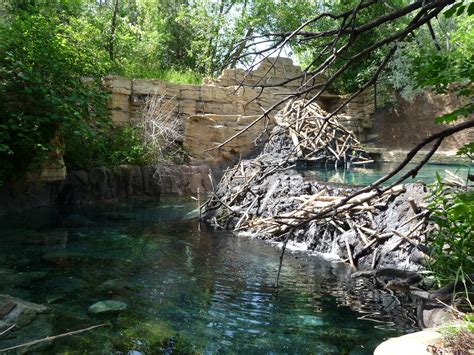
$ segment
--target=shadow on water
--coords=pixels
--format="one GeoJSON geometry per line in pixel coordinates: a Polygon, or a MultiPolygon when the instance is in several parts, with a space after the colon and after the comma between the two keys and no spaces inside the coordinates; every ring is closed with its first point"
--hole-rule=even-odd
{"type": "MultiPolygon", "coordinates": [[[[367,286],[352,282],[346,265],[298,253],[286,253],[278,293],[274,288],[280,251],[270,244],[203,227],[198,233],[196,219],[191,218],[194,206],[183,200],[174,199],[158,203],[138,203],[59,210],[43,209],[2,220],[0,232],[0,292],[53,308],[52,333],[57,334],[109,321],[112,326],[58,340],[39,351],[46,353],[82,352],[103,352],[110,353],[134,351],[145,353],[264,353],[371,354],[376,345],[388,337],[414,330],[411,310],[407,306],[408,301],[381,290],[367,290],[367,286]],[[93,314],[87,311],[92,304],[105,300],[114,300],[127,304],[127,310],[115,313],[93,314]]],[[[13,345],[5,339],[0,338],[0,348],[13,345]]]]}

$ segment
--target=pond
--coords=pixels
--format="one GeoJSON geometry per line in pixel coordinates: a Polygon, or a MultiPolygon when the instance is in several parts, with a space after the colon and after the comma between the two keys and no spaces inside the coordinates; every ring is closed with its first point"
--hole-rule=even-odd
{"type": "MultiPolygon", "coordinates": [[[[319,181],[365,186],[373,182],[382,177],[393,169],[397,167],[397,163],[376,163],[367,165],[367,167],[355,167],[347,170],[342,168],[334,169],[334,166],[312,166],[302,167],[298,169],[305,177],[319,181]]],[[[449,175],[448,171],[460,177],[465,183],[468,172],[474,173],[474,166],[466,164],[426,164],[418,173],[416,177],[407,179],[405,182],[415,182],[419,180],[428,183],[432,183],[436,181],[436,174],[443,178],[449,175]]],[[[386,184],[394,181],[417,165],[415,164],[408,164],[402,171],[393,178],[389,179],[386,184]]]]}
{"type": "MultiPolygon", "coordinates": [[[[32,302],[44,304],[53,309],[52,334],[58,334],[106,322],[109,326],[56,340],[38,352],[46,354],[59,353],[100,353],[161,354],[214,353],[369,354],[384,339],[415,330],[412,314],[401,299],[382,291],[373,290],[367,293],[349,278],[347,266],[339,262],[330,262],[319,257],[294,253],[285,255],[278,291],[274,287],[279,261],[280,250],[268,243],[208,229],[204,226],[198,231],[198,223],[192,211],[195,206],[189,199],[172,199],[168,201],[126,203],[79,209],[36,209],[22,215],[2,219],[0,234],[0,292],[32,302]],[[128,309],[116,313],[94,314],[87,309],[94,303],[108,300],[124,302],[128,309]]],[[[7,338],[0,337],[0,349],[12,345],[7,338]]]]}

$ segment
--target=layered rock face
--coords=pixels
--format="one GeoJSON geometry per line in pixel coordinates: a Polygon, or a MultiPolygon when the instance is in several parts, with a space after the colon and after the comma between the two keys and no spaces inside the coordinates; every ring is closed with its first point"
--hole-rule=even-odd
{"type": "MultiPolygon", "coordinates": [[[[196,164],[203,163],[217,165],[227,165],[242,156],[246,156],[254,150],[256,140],[267,125],[271,128],[273,124],[273,116],[283,105],[276,105],[288,95],[301,86],[303,74],[300,67],[294,65],[290,58],[267,58],[255,70],[247,71],[240,69],[225,69],[220,77],[215,80],[205,80],[203,85],[190,85],[167,83],[159,80],[131,79],[115,76],[106,77],[103,82],[112,95],[109,106],[112,119],[116,124],[140,124],[146,98],[150,95],[160,95],[170,102],[176,115],[182,122],[183,144],[196,164]],[[267,121],[263,119],[231,143],[218,150],[207,151],[205,150],[218,145],[254,121],[266,110],[273,107],[267,121]]],[[[374,108],[371,94],[367,93],[356,98],[343,110],[346,115],[346,127],[354,131],[362,139],[372,124],[374,108]]],[[[327,111],[337,107],[345,100],[346,96],[325,93],[315,102],[327,111]]],[[[319,78],[310,84],[324,83],[324,78],[319,78]]]]}

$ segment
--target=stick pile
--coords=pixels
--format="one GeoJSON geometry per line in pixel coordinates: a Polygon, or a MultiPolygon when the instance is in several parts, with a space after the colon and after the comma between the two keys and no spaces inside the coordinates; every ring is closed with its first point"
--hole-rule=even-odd
{"type": "Polygon", "coordinates": [[[336,254],[355,268],[387,267],[405,263],[404,268],[415,269],[419,267],[409,260],[415,248],[423,255],[427,249],[422,245],[432,225],[428,222],[426,210],[422,205],[425,192],[423,185],[398,185],[382,193],[375,189],[347,200],[347,196],[352,195],[353,189],[332,186],[306,180],[294,171],[290,172],[297,160],[334,161],[338,164],[352,164],[369,162],[354,135],[338,123],[336,118],[325,119],[326,113],[314,104],[307,105],[306,101],[297,101],[290,104],[275,117],[278,124],[260,155],[255,159],[241,161],[235,166],[225,172],[213,195],[203,206],[203,215],[205,220],[216,227],[230,229],[260,238],[286,242],[290,240],[305,243],[308,249],[320,252],[336,254]]]}
{"type": "Polygon", "coordinates": [[[346,117],[341,115],[328,118],[328,113],[321,109],[317,104],[313,103],[308,104],[307,100],[299,100],[297,101],[289,102],[285,108],[277,113],[275,119],[278,125],[287,129],[287,133],[290,135],[295,151],[297,157],[302,160],[327,163],[331,161],[336,163],[336,165],[353,164],[363,164],[372,162],[352,131],[349,131],[338,121],[346,117]]]}

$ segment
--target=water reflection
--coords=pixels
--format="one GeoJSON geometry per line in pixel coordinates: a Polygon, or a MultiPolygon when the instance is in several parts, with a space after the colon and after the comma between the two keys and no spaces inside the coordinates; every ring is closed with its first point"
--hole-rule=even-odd
{"type": "Polygon", "coordinates": [[[13,219],[3,220],[0,238],[0,270],[9,277],[0,280],[0,293],[5,293],[37,303],[47,304],[55,311],[54,332],[58,333],[107,321],[112,321],[112,327],[57,341],[50,348],[44,349],[45,353],[72,351],[100,351],[111,352],[135,350],[147,353],[162,353],[173,349],[174,353],[231,353],[235,352],[270,353],[370,354],[375,346],[384,339],[413,329],[410,311],[405,309],[407,300],[396,298],[385,292],[374,290],[369,293],[360,285],[352,285],[346,266],[299,254],[288,254],[284,261],[280,287],[277,292],[274,287],[280,251],[266,243],[203,228],[197,233],[196,221],[179,219],[194,207],[178,201],[167,205],[145,204],[61,211],[57,213],[46,209],[13,219]],[[128,310],[112,316],[93,315],[87,312],[89,306],[101,300],[114,300],[128,303],[128,310]],[[374,321],[361,320],[360,317],[370,318],[374,321]]]}
{"type": "MultiPolygon", "coordinates": [[[[395,163],[378,163],[371,164],[366,167],[355,167],[348,169],[338,168],[337,170],[332,166],[300,166],[298,170],[304,177],[313,180],[338,184],[344,184],[365,186],[377,180],[399,165],[395,163]]],[[[465,182],[470,168],[469,165],[445,164],[426,164],[418,173],[416,177],[412,179],[407,179],[407,182],[411,182],[422,181],[426,183],[433,183],[436,179],[436,174],[439,174],[442,178],[450,174],[445,172],[447,170],[459,176],[465,182]]],[[[392,182],[414,167],[417,164],[409,164],[397,175],[386,183],[392,182]]]]}

